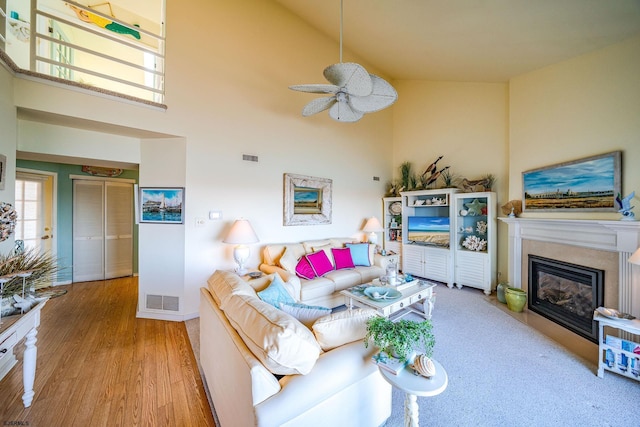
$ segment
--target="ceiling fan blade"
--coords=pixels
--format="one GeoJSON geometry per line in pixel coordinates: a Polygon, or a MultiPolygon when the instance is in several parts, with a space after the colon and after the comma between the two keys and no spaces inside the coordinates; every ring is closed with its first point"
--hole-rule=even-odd
{"type": "Polygon", "coordinates": [[[335,96],[330,97],[318,98],[310,102],[304,107],[302,111],[302,115],[306,117],[320,112],[330,108],[333,104],[337,102],[335,96]]]}
{"type": "Polygon", "coordinates": [[[351,106],[347,102],[341,101],[343,102],[337,102],[330,108],[329,113],[330,117],[337,121],[344,122],[355,122],[359,120],[363,117],[363,113],[362,113],[351,108],[351,106]]]}
{"type": "Polygon", "coordinates": [[[361,65],[354,63],[337,63],[325,68],[323,73],[326,79],[333,84],[342,88],[350,95],[363,96],[371,94],[373,87],[372,79],[369,73],[361,65]]]}
{"type": "Polygon", "coordinates": [[[339,91],[340,87],[334,85],[322,84],[306,84],[304,85],[295,85],[289,86],[289,90],[290,89],[303,92],[314,93],[335,93],[339,91]]]}
{"type": "Polygon", "coordinates": [[[370,74],[373,84],[373,90],[370,95],[361,97],[359,96],[349,96],[349,102],[355,110],[365,113],[369,113],[381,110],[393,104],[397,99],[397,92],[390,84],[380,77],[370,74]]]}

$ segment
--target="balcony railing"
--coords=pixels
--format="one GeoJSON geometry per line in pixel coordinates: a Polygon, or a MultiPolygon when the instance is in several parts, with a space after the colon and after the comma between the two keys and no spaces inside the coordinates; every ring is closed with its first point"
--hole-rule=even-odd
{"type": "MultiPolygon", "coordinates": [[[[6,9],[1,8],[4,2],[0,0],[0,47],[19,69],[51,79],[72,82],[80,86],[124,95],[132,98],[159,104],[164,104],[164,69],[165,57],[164,18],[158,24],[143,17],[134,19],[142,23],[129,23],[114,17],[111,4],[107,3],[91,8],[73,1],[49,0],[31,0],[31,4],[23,0],[6,0],[6,9]],[[12,8],[23,8],[18,11],[12,8]]],[[[158,1],[157,17],[163,10],[163,0],[158,1]]]]}

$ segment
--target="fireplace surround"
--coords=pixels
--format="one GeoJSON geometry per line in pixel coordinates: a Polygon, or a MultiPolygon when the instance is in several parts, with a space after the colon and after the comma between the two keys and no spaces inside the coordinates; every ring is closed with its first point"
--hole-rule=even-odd
{"type": "Polygon", "coordinates": [[[512,286],[528,290],[528,253],[581,265],[593,266],[599,263],[605,271],[605,284],[603,305],[640,317],[640,267],[628,263],[628,258],[640,245],[640,221],[590,220],[578,220],[527,218],[515,218],[501,217],[500,220],[508,225],[508,253],[509,271],[508,278],[512,286]]]}

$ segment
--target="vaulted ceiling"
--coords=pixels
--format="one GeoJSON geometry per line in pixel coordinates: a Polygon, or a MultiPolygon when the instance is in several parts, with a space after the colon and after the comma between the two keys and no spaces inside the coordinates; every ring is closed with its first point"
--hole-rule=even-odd
{"type": "MultiPolygon", "coordinates": [[[[390,79],[416,79],[483,82],[504,82],[515,76],[616,43],[640,33],[640,0],[344,0],[344,47],[373,65],[390,79]]],[[[336,40],[336,62],[339,62],[340,0],[273,0],[316,28],[336,40]]],[[[347,63],[350,59],[346,54],[343,59],[347,63]]]]}

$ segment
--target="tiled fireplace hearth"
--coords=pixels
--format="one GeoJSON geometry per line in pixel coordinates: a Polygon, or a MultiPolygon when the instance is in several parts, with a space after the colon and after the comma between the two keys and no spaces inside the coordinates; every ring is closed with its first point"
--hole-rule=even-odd
{"type": "Polygon", "coordinates": [[[576,220],[525,218],[498,218],[509,226],[509,281],[513,286],[528,290],[529,268],[530,255],[588,267],[603,271],[604,275],[603,305],[629,313],[640,318],[640,267],[628,263],[628,258],[640,245],[640,221],[576,220]]]}

